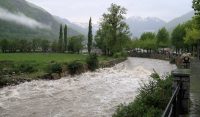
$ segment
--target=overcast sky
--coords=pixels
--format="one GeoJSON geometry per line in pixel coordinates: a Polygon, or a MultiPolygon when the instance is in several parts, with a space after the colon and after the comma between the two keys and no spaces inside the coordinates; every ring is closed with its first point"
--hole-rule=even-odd
{"type": "Polygon", "coordinates": [[[110,5],[111,3],[115,3],[124,7],[128,9],[126,17],[136,16],[147,17],[157,17],[163,20],[168,21],[172,20],[173,18],[178,17],[192,10],[191,5],[192,7],[192,0],[27,0],[43,8],[52,14],[55,15],[65,18],[71,21],[72,22],[88,22],[90,15],[92,18],[94,23],[97,23],[102,14],[107,11],[107,9],[110,5]]]}

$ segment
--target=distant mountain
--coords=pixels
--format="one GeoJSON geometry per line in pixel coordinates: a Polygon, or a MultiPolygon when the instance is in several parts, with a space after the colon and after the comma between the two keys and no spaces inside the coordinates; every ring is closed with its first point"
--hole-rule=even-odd
{"type": "Polygon", "coordinates": [[[169,22],[164,25],[169,31],[171,31],[178,25],[188,21],[191,20],[194,15],[194,11],[191,11],[181,16],[176,18],[169,22]]]}
{"type": "MultiPolygon", "coordinates": [[[[52,15],[43,9],[39,7],[24,0],[0,0],[0,39],[4,39],[23,38],[28,39],[37,38],[56,39],[58,38],[59,33],[59,29],[61,22],[57,21],[52,15]]],[[[76,35],[80,34],[80,33],[69,27],[68,31],[69,35],[76,35]]]]}
{"type": "Polygon", "coordinates": [[[154,32],[158,30],[158,29],[166,24],[166,22],[158,18],[152,17],[143,18],[141,17],[131,17],[127,19],[126,22],[129,26],[131,32],[134,37],[140,37],[140,35],[144,32],[154,32]]]}
{"type": "MultiPolygon", "coordinates": [[[[67,19],[56,16],[55,17],[55,18],[57,21],[62,23],[68,25],[68,27],[73,28],[71,29],[75,30],[80,33],[84,35],[87,35],[88,31],[88,29],[86,27],[88,26],[84,27],[80,26],[75,23],[73,23],[68,20],[67,19]]],[[[88,24],[87,23],[87,25],[88,25],[88,24]]]]}
{"type": "MultiPolygon", "coordinates": [[[[88,23],[78,22],[73,22],[73,24],[74,24],[85,29],[87,32],[88,34],[88,23]]],[[[92,25],[93,35],[95,35],[97,30],[99,29],[99,24],[95,24],[93,23],[92,25]]]]}

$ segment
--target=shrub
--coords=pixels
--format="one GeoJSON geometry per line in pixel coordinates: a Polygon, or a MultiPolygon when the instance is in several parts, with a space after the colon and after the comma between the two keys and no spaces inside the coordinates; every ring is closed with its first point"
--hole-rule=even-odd
{"type": "Polygon", "coordinates": [[[27,62],[23,63],[22,63],[18,65],[15,69],[15,70],[18,70],[15,72],[19,72],[18,71],[24,73],[32,73],[37,71],[36,66],[35,64],[27,62]]]}
{"type": "Polygon", "coordinates": [[[99,64],[97,55],[96,54],[92,54],[88,56],[86,60],[88,67],[89,70],[94,71],[97,69],[99,64]]]}
{"type": "Polygon", "coordinates": [[[68,69],[69,74],[73,75],[78,74],[79,74],[83,71],[83,67],[84,68],[82,63],[77,61],[72,61],[74,62],[69,63],[67,67],[68,69]]]}
{"type": "Polygon", "coordinates": [[[52,62],[52,64],[51,62],[47,69],[47,72],[50,73],[61,73],[62,72],[62,68],[61,64],[52,62]]]}
{"type": "Polygon", "coordinates": [[[128,56],[128,53],[123,51],[121,52],[114,53],[113,57],[115,58],[126,57],[128,56]]]}
{"type": "Polygon", "coordinates": [[[160,77],[158,78],[159,75],[155,73],[156,74],[151,75],[152,79],[147,83],[149,84],[143,84],[139,90],[139,95],[136,96],[135,100],[127,105],[125,105],[121,104],[118,108],[113,116],[114,117],[159,117],[163,114],[162,113],[167,105],[167,104],[170,99],[172,92],[171,88],[168,88],[172,86],[172,81],[171,76],[166,76],[166,78],[162,79],[160,77]]]}
{"type": "Polygon", "coordinates": [[[121,57],[121,53],[119,52],[115,53],[114,53],[113,57],[116,58],[117,58],[121,57]]]}

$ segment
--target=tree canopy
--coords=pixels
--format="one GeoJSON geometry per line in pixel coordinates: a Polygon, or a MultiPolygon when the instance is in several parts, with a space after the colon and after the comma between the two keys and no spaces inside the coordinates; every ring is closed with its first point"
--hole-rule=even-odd
{"type": "Polygon", "coordinates": [[[111,4],[111,6],[112,7],[108,8],[108,13],[104,13],[103,16],[102,20],[100,24],[100,27],[96,34],[95,38],[96,44],[99,48],[103,50],[105,54],[109,55],[113,55],[114,53],[122,51],[124,48],[128,39],[129,39],[130,33],[128,25],[127,25],[124,20],[125,20],[124,14],[125,15],[127,10],[125,8],[115,4],[111,4]]]}
{"type": "Polygon", "coordinates": [[[141,35],[140,40],[154,39],[156,38],[156,34],[151,32],[145,32],[141,35]]]}
{"type": "Polygon", "coordinates": [[[157,40],[157,42],[156,42],[158,47],[167,47],[169,44],[169,34],[167,30],[165,29],[167,28],[161,28],[158,32],[156,36],[157,40]]]}
{"type": "Polygon", "coordinates": [[[173,31],[171,36],[171,40],[172,44],[176,49],[180,49],[184,47],[184,38],[186,35],[186,30],[184,26],[185,25],[181,25],[179,24],[173,31]]]}

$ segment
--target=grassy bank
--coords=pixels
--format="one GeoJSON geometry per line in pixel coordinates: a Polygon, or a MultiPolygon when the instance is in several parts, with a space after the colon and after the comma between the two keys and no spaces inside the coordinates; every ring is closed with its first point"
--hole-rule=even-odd
{"type": "MultiPolygon", "coordinates": [[[[5,53],[0,53],[0,87],[8,85],[18,84],[21,82],[34,80],[43,78],[52,79],[52,76],[48,74],[50,74],[57,73],[53,75],[57,78],[67,74],[66,73],[67,69],[78,70],[80,70],[77,72],[83,72],[88,70],[87,65],[87,59],[88,55],[80,54],[74,54],[54,53],[5,53]],[[73,62],[76,61],[78,62],[73,62]],[[70,63],[70,68],[69,66],[70,63]]],[[[106,62],[114,60],[116,58],[104,56],[98,56],[98,62],[101,63],[106,63],[106,62]]]]}
{"type": "Polygon", "coordinates": [[[143,84],[139,90],[139,95],[136,96],[135,100],[127,105],[121,104],[118,108],[113,116],[114,117],[161,117],[162,114],[164,110],[167,105],[168,101],[169,101],[172,94],[172,90],[171,88],[172,84],[172,80],[171,76],[166,76],[165,78],[161,78],[157,75],[159,74],[155,74],[151,75],[152,79],[147,83],[143,84]]]}

